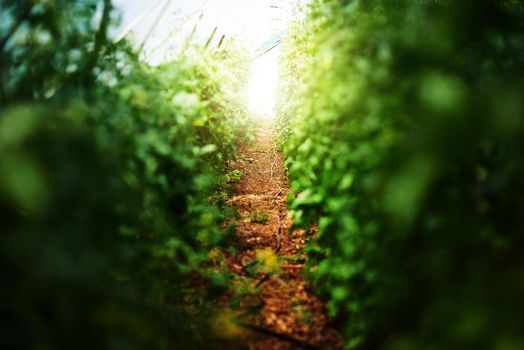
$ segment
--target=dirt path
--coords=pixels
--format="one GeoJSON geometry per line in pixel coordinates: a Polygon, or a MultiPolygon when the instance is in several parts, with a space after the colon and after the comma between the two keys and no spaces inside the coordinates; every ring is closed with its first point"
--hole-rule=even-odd
{"type": "Polygon", "coordinates": [[[272,120],[259,120],[256,127],[256,142],[242,145],[236,162],[232,163],[230,169],[244,173],[235,187],[236,196],[229,200],[229,204],[237,208],[240,218],[235,222],[238,238],[237,253],[228,259],[228,265],[231,271],[238,275],[245,285],[249,285],[253,295],[243,297],[239,312],[247,327],[252,327],[259,336],[247,338],[246,345],[250,350],[261,349],[265,350],[314,348],[319,349],[341,349],[340,336],[329,325],[324,304],[314,296],[301,272],[304,266],[303,262],[305,257],[300,252],[308,238],[304,231],[297,230],[290,233],[291,221],[288,217],[287,207],[288,187],[283,156],[276,151],[274,123],[272,120]]]}

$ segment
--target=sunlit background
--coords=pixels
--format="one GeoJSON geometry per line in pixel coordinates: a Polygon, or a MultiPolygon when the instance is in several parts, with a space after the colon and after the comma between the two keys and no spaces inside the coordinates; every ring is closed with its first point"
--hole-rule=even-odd
{"type": "Polygon", "coordinates": [[[279,45],[282,36],[291,20],[298,12],[299,1],[273,0],[158,0],[153,2],[140,0],[116,0],[115,4],[122,12],[121,26],[112,33],[116,39],[126,34],[137,47],[143,46],[141,58],[153,66],[174,57],[187,38],[192,35],[192,41],[211,48],[226,45],[229,40],[240,40],[251,52],[251,69],[248,87],[248,106],[253,116],[262,117],[274,117],[275,93],[278,76],[279,45]]]}
{"type": "Polygon", "coordinates": [[[248,93],[248,105],[252,113],[257,116],[266,117],[274,117],[275,99],[276,89],[278,77],[278,65],[280,50],[277,46],[271,51],[253,61],[249,80],[248,93]]]}

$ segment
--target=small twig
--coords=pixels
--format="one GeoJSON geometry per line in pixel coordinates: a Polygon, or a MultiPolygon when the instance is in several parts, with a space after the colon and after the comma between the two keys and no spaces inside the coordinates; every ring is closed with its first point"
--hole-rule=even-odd
{"type": "MultiPolygon", "coordinates": [[[[277,204],[275,200],[283,191],[277,181],[275,181],[273,177],[274,173],[274,168],[277,161],[277,157],[278,155],[277,150],[277,146],[275,141],[273,141],[274,149],[273,161],[270,170],[270,179],[278,188],[278,192],[273,196],[272,201],[273,204],[277,204]]],[[[280,210],[280,206],[278,209],[278,213],[277,217],[278,219],[278,223],[277,228],[275,234],[277,242],[277,247],[276,245],[275,253],[279,252],[281,248],[281,240],[280,233],[281,223],[280,214],[281,216],[280,210]]]]}
{"type": "Polygon", "coordinates": [[[277,253],[280,251],[281,247],[281,242],[280,231],[281,225],[280,214],[280,210],[279,208],[277,219],[278,219],[278,223],[276,233],[277,247],[276,245],[275,253],[277,253]]]}
{"type": "Polygon", "coordinates": [[[270,169],[270,180],[277,186],[279,191],[278,192],[275,196],[276,198],[281,192],[282,194],[282,189],[278,183],[273,179],[274,172],[274,168],[276,164],[277,160],[278,153],[277,152],[277,147],[275,142],[273,142],[274,146],[274,157],[271,168],[270,169]]]}
{"type": "Polygon", "coordinates": [[[269,280],[271,276],[269,275],[271,274],[265,273],[261,279],[259,280],[255,286],[255,288],[259,288],[262,284],[269,280]]]}
{"type": "Polygon", "coordinates": [[[282,194],[282,190],[279,190],[272,198],[273,205],[274,204],[276,204],[276,198],[282,194]]]}
{"type": "Polygon", "coordinates": [[[285,341],[302,348],[308,350],[316,350],[320,348],[314,345],[298,339],[289,335],[276,332],[269,329],[257,326],[247,323],[239,321],[238,324],[242,327],[248,329],[252,331],[277,338],[280,340],[285,341]]]}

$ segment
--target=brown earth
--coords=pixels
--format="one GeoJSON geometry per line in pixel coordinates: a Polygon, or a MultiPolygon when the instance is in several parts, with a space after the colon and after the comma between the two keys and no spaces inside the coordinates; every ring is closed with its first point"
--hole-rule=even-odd
{"type": "Polygon", "coordinates": [[[256,138],[254,142],[240,145],[237,161],[230,163],[230,171],[240,171],[244,174],[234,186],[235,196],[229,200],[229,204],[238,210],[238,219],[231,223],[236,225],[237,239],[236,246],[237,252],[226,259],[229,270],[236,274],[240,283],[247,287],[249,292],[236,297],[240,300],[238,309],[234,312],[235,318],[241,320],[244,329],[250,329],[249,336],[243,338],[244,347],[254,350],[329,349],[343,349],[341,336],[330,325],[324,303],[314,296],[307,281],[301,274],[306,256],[301,251],[311,235],[302,230],[289,231],[292,223],[287,210],[287,199],[289,190],[283,155],[277,151],[275,126],[273,120],[256,120],[256,138]]]}

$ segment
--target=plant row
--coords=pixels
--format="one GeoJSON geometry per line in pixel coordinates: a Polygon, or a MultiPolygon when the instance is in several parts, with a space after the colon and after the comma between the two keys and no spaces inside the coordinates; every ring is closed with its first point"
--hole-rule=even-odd
{"type": "Polygon", "coordinates": [[[316,0],[309,7],[304,20],[295,24],[284,42],[279,109],[281,143],[286,153],[292,188],[290,204],[296,225],[308,225],[318,231],[307,249],[309,253],[307,273],[318,291],[328,302],[329,312],[343,333],[348,349],[516,349],[524,346],[522,305],[524,262],[524,240],[522,219],[524,212],[523,116],[524,106],[524,9],[520,1],[397,1],[375,0],[368,1],[316,0]]]}
{"type": "Polygon", "coordinates": [[[208,252],[227,237],[218,227],[222,217],[220,198],[214,194],[223,186],[225,165],[235,154],[235,144],[247,124],[239,90],[245,75],[245,61],[235,49],[210,52],[188,44],[174,61],[153,68],[142,63],[125,41],[114,45],[106,34],[115,21],[116,13],[110,1],[89,0],[78,2],[58,1],[6,1],[1,4],[0,81],[0,260],[3,266],[1,300],[5,327],[2,333],[2,344],[8,348],[55,348],[126,349],[205,348],[205,298],[225,286],[226,278],[205,268],[208,252]],[[191,292],[190,281],[204,280],[207,296],[191,292]]]}

